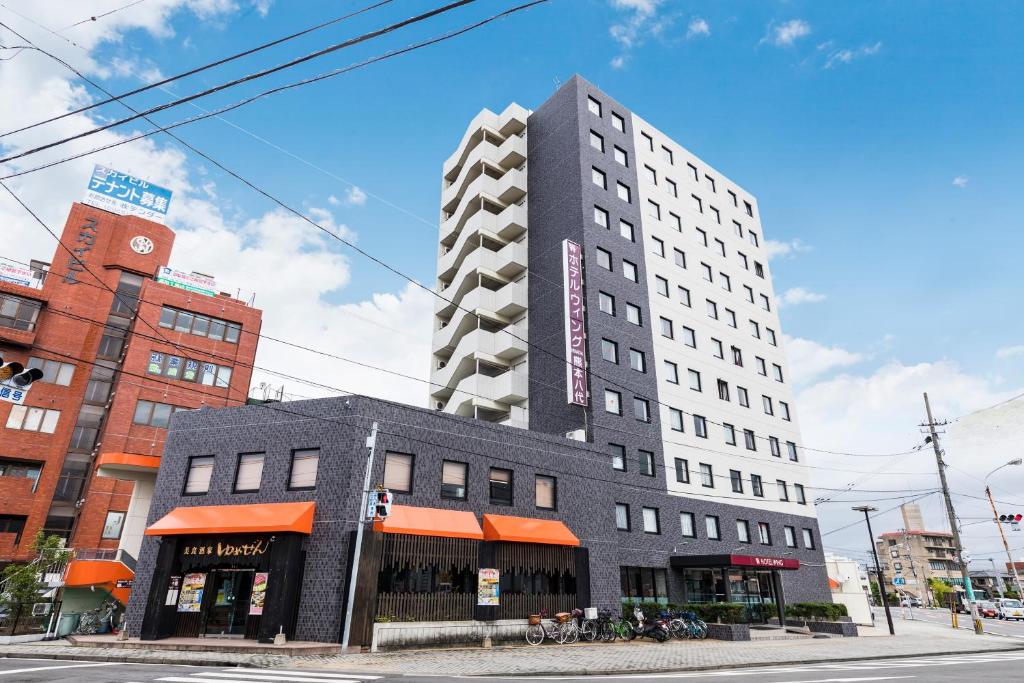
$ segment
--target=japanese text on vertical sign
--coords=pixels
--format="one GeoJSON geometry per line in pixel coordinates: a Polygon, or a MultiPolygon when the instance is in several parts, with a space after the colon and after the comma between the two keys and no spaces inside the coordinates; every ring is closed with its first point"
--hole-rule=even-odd
{"type": "Polygon", "coordinates": [[[586,370],[583,276],[582,254],[580,245],[568,240],[563,240],[563,260],[565,295],[566,355],[567,364],[566,368],[567,396],[569,403],[586,406],[588,402],[588,386],[586,370]]]}
{"type": "Polygon", "coordinates": [[[80,227],[75,246],[70,249],[71,253],[68,260],[68,271],[64,276],[63,281],[68,284],[78,284],[78,274],[86,270],[84,258],[88,252],[92,250],[96,240],[98,224],[95,218],[90,217],[85,219],[85,224],[80,227]]]}

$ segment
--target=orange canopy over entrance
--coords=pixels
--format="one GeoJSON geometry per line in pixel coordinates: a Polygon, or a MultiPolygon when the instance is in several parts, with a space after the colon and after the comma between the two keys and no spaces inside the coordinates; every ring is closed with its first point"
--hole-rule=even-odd
{"type": "Polygon", "coordinates": [[[490,514],[483,514],[484,539],[488,540],[547,544],[571,546],[580,546],[580,541],[561,521],[518,517],[490,514]]]}
{"type": "Polygon", "coordinates": [[[374,521],[374,530],[379,532],[441,537],[462,538],[481,540],[485,537],[473,513],[464,511],[393,505],[388,518],[374,521]]]}
{"type": "Polygon", "coordinates": [[[75,560],[70,561],[65,572],[64,584],[67,588],[98,586],[107,590],[123,605],[127,605],[131,589],[127,587],[117,587],[117,581],[123,581],[130,582],[134,577],[134,572],[119,561],[89,560],[75,560]]]}
{"type": "Polygon", "coordinates": [[[167,535],[293,532],[307,535],[311,534],[315,508],[315,502],[291,502],[284,503],[183,507],[178,507],[147,528],[145,534],[153,536],[167,535]]]}

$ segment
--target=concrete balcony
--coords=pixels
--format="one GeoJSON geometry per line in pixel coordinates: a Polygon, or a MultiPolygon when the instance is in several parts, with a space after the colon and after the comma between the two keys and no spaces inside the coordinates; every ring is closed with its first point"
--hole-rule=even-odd
{"type": "Polygon", "coordinates": [[[528,302],[526,280],[511,282],[496,290],[492,290],[485,287],[475,287],[461,296],[443,302],[436,312],[441,319],[451,318],[461,309],[475,312],[479,315],[510,323],[512,318],[526,311],[528,302]]]}
{"type": "Polygon", "coordinates": [[[481,172],[481,166],[487,166],[500,175],[507,171],[517,168],[526,160],[527,145],[526,138],[513,135],[499,144],[487,140],[482,141],[471,149],[453,182],[442,190],[442,207],[462,196],[466,183],[481,172]]]}
{"type": "MultiPolygon", "coordinates": [[[[440,291],[448,299],[464,296],[465,292],[479,284],[479,276],[483,275],[499,282],[508,282],[524,271],[527,266],[527,247],[525,243],[509,243],[496,252],[483,247],[470,252],[458,266],[458,270],[451,276],[450,285],[440,291]]],[[[444,300],[436,299],[435,308],[441,308],[444,304],[444,300]]]]}
{"type": "Polygon", "coordinates": [[[460,334],[454,334],[442,340],[442,335],[435,334],[432,353],[440,359],[452,358],[478,351],[488,356],[506,361],[514,359],[527,352],[528,346],[523,340],[527,340],[528,330],[526,324],[520,323],[505,326],[502,330],[490,331],[476,327],[476,318],[466,314],[473,324],[462,329],[460,334]]]}
{"type": "MultiPolygon", "coordinates": [[[[431,373],[432,391],[437,394],[451,388],[463,378],[476,371],[476,361],[480,360],[496,365],[508,366],[509,363],[525,354],[527,350],[526,331],[515,324],[501,331],[491,332],[477,328],[459,339],[455,348],[442,368],[435,367],[431,373]]],[[[442,359],[435,355],[435,362],[442,359]]]]}
{"type": "Polygon", "coordinates": [[[495,178],[488,175],[479,175],[466,186],[464,192],[442,205],[442,211],[447,213],[451,216],[450,220],[457,218],[465,209],[467,204],[477,200],[482,196],[489,196],[499,205],[506,206],[521,199],[526,195],[527,187],[527,180],[526,171],[512,170],[505,173],[499,178],[495,178]]]}
{"type": "Polygon", "coordinates": [[[497,114],[487,109],[480,111],[469,124],[455,151],[443,164],[443,174],[445,178],[452,179],[458,174],[459,170],[466,162],[469,154],[477,144],[486,139],[488,135],[500,139],[516,136],[526,128],[529,111],[516,104],[510,104],[501,114],[497,114]]]}
{"type": "Polygon", "coordinates": [[[447,413],[469,416],[473,415],[475,407],[498,411],[507,411],[510,404],[526,400],[528,396],[528,379],[525,373],[510,371],[494,377],[478,374],[471,375],[458,382],[443,410],[447,413]]]}
{"type": "MultiPolygon", "coordinates": [[[[451,254],[451,260],[459,260],[459,254],[465,250],[465,246],[472,237],[482,234],[494,234],[499,241],[511,241],[516,239],[527,230],[527,207],[514,204],[506,207],[497,213],[478,209],[461,220],[449,222],[442,226],[441,247],[442,252],[439,257],[443,260],[451,254]],[[448,247],[447,253],[442,251],[448,247]]],[[[439,267],[445,267],[442,262],[439,267]]]]}

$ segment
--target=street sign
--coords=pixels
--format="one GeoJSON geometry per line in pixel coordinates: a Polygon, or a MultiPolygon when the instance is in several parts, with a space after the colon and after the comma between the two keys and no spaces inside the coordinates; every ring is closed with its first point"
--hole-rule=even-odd
{"type": "Polygon", "coordinates": [[[377,495],[376,489],[368,492],[367,498],[366,519],[372,520],[376,518],[377,495]]]}
{"type": "Polygon", "coordinates": [[[893,581],[893,585],[900,586],[906,585],[906,580],[902,577],[894,577],[893,581]]]}

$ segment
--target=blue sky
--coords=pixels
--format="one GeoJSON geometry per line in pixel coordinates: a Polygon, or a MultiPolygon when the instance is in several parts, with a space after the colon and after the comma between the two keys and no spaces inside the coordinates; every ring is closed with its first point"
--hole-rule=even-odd
{"type": "MultiPolygon", "coordinates": [[[[483,106],[499,111],[512,101],[533,109],[574,73],[582,74],[758,197],[765,235],[779,252],[772,262],[776,291],[790,300],[781,313],[791,365],[802,389],[797,402],[806,443],[852,450],[900,450],[917,438],[921,390],[930,390],[941,414],[953,417],[1021,392],[1024,364],[1019,279],[1024,197],[1020,159],[1024,158],[1024,52],[1019,39],[1024,6],[1003,2],[682,2],[671,0],[555,0],[448,42],[262,101],[225,116],[288,154],[217,119],[179,129],[182,137],[424,283],[434,282],[440,169],[472,117],[483,106]]],[[[269,202],[158,136],[12,183],[52,224],[62,225],[69,202],[80,198],[92,162],[105,163],[174,187],[170,224],[179,232],[176,266],[212,272],[229,286],[253,291],[266,311],[264,331],[419,376],[427,375],[430,301],[390,273],[276,214],[269,202]]],[[[148,0],[135,7],[65,31],[72,21],[125,4],[122,0],[12,4],[22,17],[0,7],[0,19],[120,92],[157,73],[171,74],[342,14],[363,3],[226,0],[148,0]],[[63,34],[57,38],[27,19],[63,34]]],[[[38,54],[26,53],[0,64],[2,129],[52,115],[90,97],[79,81],[38,54]]],[[[513,0],[481,0],[470,7],[200,102],[211,109],[262,89],[337,68],[454,28],[514,5],[513,0]]],[[[183,95],[428,9],[436,1],[400,0],[386,7],[226,67],[172,84],[183,95]]],[[[422,404],[425,386],[382,382],[379,375],[301,358],[264,343],[259,362],[307,377],[330,377],[335,385],[422,404]]],[[[14,206],[0,198],[0,221],[15,228],[11,258],[46,257],[54,248],[14,206]]],[[[117,105],[6,142],[14,149],[124,114],[117,105]]],[[[196,114],[187,105],[158,116],[165,123],[196,114]]],[[[169,94],[152,91],[132,101],[138,105],[165,102],[169,94]]],[[[820,509],[824,527],[849,520],[820,509]]],[[[878,478],[879,489],[906,481],[878,478]]],[[[144,125],[115,130],[105,142],[144,125]]],[[[15,40],[0,28],[0,44],[15,40]]],[[[317,395],[299,384],[294,393],[317,395]]]]}

